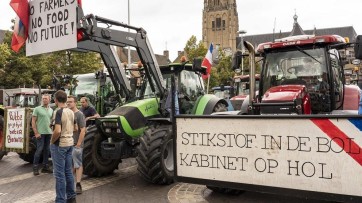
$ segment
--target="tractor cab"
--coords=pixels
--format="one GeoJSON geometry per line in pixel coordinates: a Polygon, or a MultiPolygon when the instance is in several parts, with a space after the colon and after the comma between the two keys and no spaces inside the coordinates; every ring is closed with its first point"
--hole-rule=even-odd
{"type": "Polygon", "coordinates": [[[12,102],[12,106],[17,107],[15,106],[22,107],[27,107],[34,108],[39,105],[39,103],[38,94],[34,93],[17,93],[12,96],[13,97],[12,102]]]}
{"type": "Polygon", "coordinates": [[[313,36],[315,35],[300,35],[279,39],[274,42],[263,43],[258,46],[257,52],[263,59],[263,64],[260,79],[259,91],[252,102],[253,107],[249,108],[257,114],[311,114],[330,113],[341,110],[356,110],[358,107],[359,92],[354,89],[349,88],[344,85],[343,61],[339,53],[339,49],[346,49],[350,44],[346,43],[345,39],[339,36],[335,35],[313,36]],[[347,94],[348,98],[352,95],[356,96],[356,99],[344,99],[347,94]]]}
{"type": "MultiPolygon", "coordinates": [[[[97,71],[99,72],[94,73],[80,74],[72,76],[68,78],[68,86],[66,86],[66,92],[77,97],[79,102],[81,97],[86,97],[89,99],[90,105],[95,107],[97,111],[100,115],[104,115],[111,111],[115,108],[117,101],[114,88],[111,80],[107,72],[97,71]]],[[[80,102],[76,105],[80,108],[80,102]]]]}
{"type": "MultiPolygon", "coordinates": [[[[165,84],[167,89],[171,89],[171,76],[173,75],[175,76],[175,80],[179,103],[180,105],[179,109],[181,114],[191,114],[193,108],[196,102],[199,97],[205,94],[204,85],[201,74],[207,71],[204,67],[196,67],[195,65],[188,63],[172,63],[164,66],[160,66],[160,68],[163,78],[165,84]]],[[[144,86],[144,90],[141,94],[142,99],[149,98],[153,98],[158,95],[157,89],[154,93],[151,88],[150,83],[146,80],[144,86]]]]}
{"type": "MultiPolygon", "coordinates": [[[[236,88],[235,94],[230,100],[235,110],[240,110],[243,102],[249,94],[250,92],[250,88],[249,75],[238,75],[234,76],[234,82],[235,90],[236,88]]],[[[259,88],[260,75],[256,73],[255,78],[255,90],[256,92],[259,88]]]]}

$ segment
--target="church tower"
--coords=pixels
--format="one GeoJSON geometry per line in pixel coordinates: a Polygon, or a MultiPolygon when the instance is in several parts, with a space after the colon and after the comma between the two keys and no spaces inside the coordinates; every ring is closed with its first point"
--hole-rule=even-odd
{"type": "Polygon", "coordinates": [[[204,0],[203,19],[202,36],[202,40],[207,48],[208,48],[211,42],[215,45],[219,45],[223,50],[235,52],[236,48],[236,37],[238,37],[239,26],[237,8],[236,4],[236,0],[204,0]]]}

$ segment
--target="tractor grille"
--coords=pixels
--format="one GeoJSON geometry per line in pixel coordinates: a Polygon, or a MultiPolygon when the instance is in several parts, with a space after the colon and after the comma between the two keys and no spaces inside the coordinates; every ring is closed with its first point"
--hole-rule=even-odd
{"type": "Polygon", "coordinates": [[[117,138],[121,138],[122,137],[122,133],[121,128],[119,125],[117,120],[113,120],[109,121],[108,120],[106,121],[101,121],[101,125],[100,125],[103,132],[107,137],[117,138]]]}

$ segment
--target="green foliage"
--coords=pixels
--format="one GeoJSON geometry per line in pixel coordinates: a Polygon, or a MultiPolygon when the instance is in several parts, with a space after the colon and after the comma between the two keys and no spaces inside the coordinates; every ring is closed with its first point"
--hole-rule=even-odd
{"type": "Polygon", "coordinates": [[[190,62],[191,62],[195,59],[193,58],[203,57],[205,56],[207,52],[207,48],[206,48],[201,40],[197,43],[197,39],[194,35],[190,37],[190,38],[187,42],[185,47],[184,50],[187,54],[187,57],[190,62]]]}
{"type": "MultiPolygon", "coordinates": [[[[219,50],[220,54],[219,55],[220,60],[219,62],[216,66],[212,67],[211,74],[209,89],[209,91],[212,87],[221,85],[222,84],[226,85],[230,85],[233,75],[233,71],[231,67],[231,56],[226,56],[221,52],[223,51],[219,50]]],[[[207,50],[202,41],[197,42],[197,40],[196,36],[191,36],[189,40],[187,42],[184,49],[187,54],[188,59],[191,63],[192,62],[194,58],[201,57],[205,57],[207,50]]],[[[207,84],[207,80],[203,82],[205,82],[205,87],[207,84]]]]}
{"type": "MultiPolygon", "coordinates": [[[[234,75],[234,73],[231,67],[231,61],[232,57],[230,56],[226,56],[220,49],[219,52],[219,57],[220,59],[219,64],[212,68],[211,72],[209,88],[209,92],[211,91],[212,87],[223,85],[232,85],[232,79],[234,75]]],[[[207,86],[207,80],[205,83],[206,83],[207,86]]]]}
{"type": "Polygon", "coordinates": [[[3,44],[0,45],[0,68],[0,80],[0,87],[9,88],[25,87],[40,86],[44,88],[51,85],[52,79],[54,74],[60,75],[71,74],[78,74],[94,72],[102,68],[101,58],[95,53],[80,53],[72,51],[63,51],[26,57],[25,50],[25,46],[20,49],[19,54],[11,50],[11,44],[12,32],[6,32],[3,44]]]}

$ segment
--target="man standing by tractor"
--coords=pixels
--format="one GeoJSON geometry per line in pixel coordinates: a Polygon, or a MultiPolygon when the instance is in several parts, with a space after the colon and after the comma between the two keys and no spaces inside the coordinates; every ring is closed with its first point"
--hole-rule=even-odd
{"type": "Polygon", "coordinates": [[[100,117],[100,116],[92,106],[89,106],[89,99],[86,97],[82,97],[80,101],[81,101],[81,107],[80,111],[84,114],[86,123],[86,127],[90,126],[88,125],[93,125],[95,124],[94,119],[100,117]]]}
{"type": "Polygon", "coordinates": [[[72,110],[74,112],[74,116],[75,120],[78,125],[78,130],[73,132],[74,146],[73,155],[72,153],[73,161],[73,165],[76,182],[76,191],[77,195],[82,193],[82,189],[81,184],[80,184],[83,172],[82,159],[83,147],[84,143],[84,139],[86,128],[85,130],[86,125],[85,118],[82,112],[78,110],[76,106],[77,100],[76,96],[70,95],[67,100],[67,104],[68,108],[72,110]]]}
{"type": "Polygon", "coordinates": [[[49,167],[48,163],[49,159],[49,153],[50,153],[49,149],[52,130],[50,127],[53,110],[49,106],[50,99],[50,95],[44,94],[42,97],[42,105],[35,108],[32,115],[32,126],[36,140],[37,144],[36,152],[35,153],[33,163],[33,175],[39,175],[39,162],[42,155],[43,159],[43,167],[41,171],[43,173],[52,173],[52,171],[49,167]]]}
{"type": "Polygon", "coordinates": [[[56,180],[56,196],[55,203],[65,202],[69,203],[72,202],[76,202],[76,195],[74,187],[74,179],[72,171],[72,155],[74,142],[73,139],[73,132],[75,128],[74,115],[73,111],[67,108],[66,104],[67,100],[67,95],[64,91],[60,90],[55,93],[55,103],[58,108],[55,113],[54,130],[51,139],[51,144],[50,146],[53,164],[54,172],[54,176],[56,180]]]}

